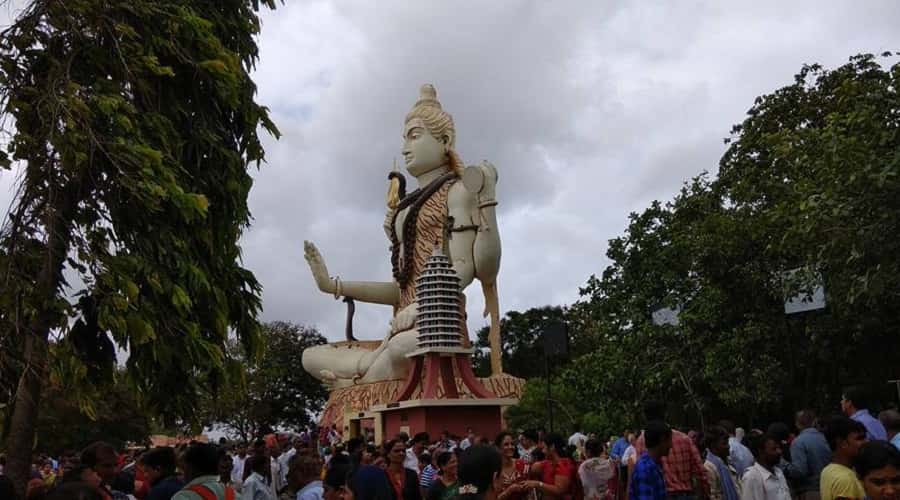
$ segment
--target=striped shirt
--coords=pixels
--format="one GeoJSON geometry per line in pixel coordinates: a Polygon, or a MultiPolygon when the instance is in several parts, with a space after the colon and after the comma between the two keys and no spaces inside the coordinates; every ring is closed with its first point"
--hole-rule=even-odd
{"type": "Polygon", "coordinates": [[[424,468],[424,469],[420,475],[420,486],[426,490],[430,488],[435,481],[437,474],[437,469],[430,464],[424,468]]]}

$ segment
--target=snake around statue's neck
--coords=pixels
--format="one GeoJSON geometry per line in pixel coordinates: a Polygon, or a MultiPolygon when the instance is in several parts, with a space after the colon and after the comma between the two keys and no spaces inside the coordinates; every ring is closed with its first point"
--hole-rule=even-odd
{"type": "Polygon", "coordinates": [[[391,243],[391,260],[393,276],[401,288],[405,288],[410,282],[417,236],[416,225],[420,208],[446,183],[458,179],[456,171],[450,171],[427,185],[410,193],[401,199],[394,213],[391,223],[390,239],[391,243]],[[403,222],[403,239],[402,243],[397,239],[396,222],[397,215],[407,207],[409,210],[403,222]],[[402,247],[403,257],[402,262],[399,255],[402,247]]]}

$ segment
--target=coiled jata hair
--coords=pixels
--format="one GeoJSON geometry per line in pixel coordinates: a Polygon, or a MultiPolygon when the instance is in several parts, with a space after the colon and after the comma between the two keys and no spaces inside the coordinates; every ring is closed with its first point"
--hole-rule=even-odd
{"type": "MultiPolygon", "coordinates": [[[[465,166],[455,149],[455,127],[452,116],[443,109],[437,97],[435,88],[430,84],[424,84],[420,89],[420,96],[412,109],[405,117],[404,126],[414,119],[420,119],[431,136],[440,141],[443,137],[447,137],[447,160],[449,168],[458,177],[462,176],[465,166]]],[[[401,192],[400,180],[392,175],[388,195],[388,207],[392,209],[396,208],[402,196],[401,192]]]]}

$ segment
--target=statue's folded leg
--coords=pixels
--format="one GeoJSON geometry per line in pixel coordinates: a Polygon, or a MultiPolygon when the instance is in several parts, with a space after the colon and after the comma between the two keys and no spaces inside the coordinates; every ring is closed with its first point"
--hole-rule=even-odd
{"type": "Polygon", "coordinates": [[[340,345],[323,345],[306,348],[302,356],[302,365],[306,371],[332,388],[345,387],[353,384],[354,380],[365,374],[369,366],[387,346],[385,342],[375,350],[352,346],[340,345]]]}
{"type": "Polygon", "coordinates": [[[417,330],[411,329],[393,335],[388,341],[385,349],[381,350],[371,364],[363,377],[359,382],[362,383],[386,380],[401,380],[405,378],[409,369],[410,360],[405,356],[415,350],[417,342],[417,330]]]}
{"type": "Polygon", "coordinates": [[[302,356],[302,365],[306,371],[333,389],[363,383],[402,379],[406,377],[410,363],[406,355],[417,348],[417,332],[413,326],[417,315],[417,308],[414,302],[398,313],[392,321],[391,329],[378,347],[373,349],[354,343],[344,343],[323,345],[306,348],[302,356]]]}

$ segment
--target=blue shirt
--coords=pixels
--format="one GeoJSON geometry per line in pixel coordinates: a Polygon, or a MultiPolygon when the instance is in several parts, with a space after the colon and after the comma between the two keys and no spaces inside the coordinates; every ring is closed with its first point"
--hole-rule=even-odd
{"type": "Polygon", "coordinates": [[[895,446],[899,451],[900,449],[900,433],[898,433],[894,435],[894,436],[890,441],[891,444],[895,446]]]}
{"type": "Polygon", "coordinates": [[[665,500],[667,495],[665,482],[662,468],[657,462],[652,459],[648,453],[644,453],[636,465],[631,480],[630,493],[629,500],[665,500]]]}
{"type": "Polygon", "coordinates": [[[854,413],[850,418],[861,423],[866,427],[868,440],[879,440],[886,441],[887,439],[886,431],[881,422],[872,416],[867,409],[862,409],[854,413]]]}
{"type": "Polygon", "coordinates": [[[791,466],[785,468],[785,472],[791,479],[797,493],[802,493],[814,491],[819,491],[819,487],[821,471],[830,463],[832,454],[831,450],[823,434],[814,428],[806,428],[800,432],[790,447],[791,466]]]}
{"type": "Polygon", "coordinates": [[[745,446],[735,437],[729,437],[729,462],[735,469],[739,478],[743,476],[744,471],[754,464],[755,460],[750,450],[745,446]]]}
{"type": "Polygon", "coordinates": [[[613,445],[610,453],[610,457],[619,461],[627,448],[628,448],[629,444],[625,437],[620,437],[613,445]]]}
{"type": "Polygon", "coordinates": [[[322,481],[317,480],[309,483],[300,490],[296,495],[297,500],[322,500],[323,498],[324,490],[322,481]]]}

